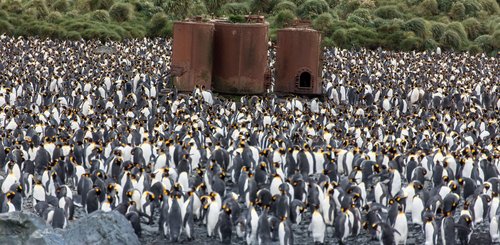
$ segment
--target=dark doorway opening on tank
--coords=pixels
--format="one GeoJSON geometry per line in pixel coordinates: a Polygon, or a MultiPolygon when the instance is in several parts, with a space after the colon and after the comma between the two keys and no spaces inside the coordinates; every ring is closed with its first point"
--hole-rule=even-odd
{"type": "Polygon", "coordinates": [[[312,78],[311,73],[305,71],[301,73],[299,77],[299,87],[302,88],[310,88],[312,85],[312,78]]]}

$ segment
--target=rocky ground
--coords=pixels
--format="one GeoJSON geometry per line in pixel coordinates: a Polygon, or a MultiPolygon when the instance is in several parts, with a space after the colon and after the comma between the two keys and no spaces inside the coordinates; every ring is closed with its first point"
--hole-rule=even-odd
{"type": "MultiPolygon", "coordinates": [[[[149,225],[145,222],[142,223],[142,235],[139,239],[141,244],[149,244],[153,245],[170,244],[170,242],[158,233],[158,224],[159,214],[157,211],[154,225],[149,225]]],[[[206,226],[198,222],[195,228],[195,239],[191,241],[184,238],[181,244],[195,245],[202,244],[221,244],[218,238],[211,238],[207,237],[206,226]]],[[[301,223],[293,229],[294,233],[295,244],[312,244],[312,240],[307,231],[310,218],[310,214],[306,213],[301,223]]],[[[471,240],[471,244],[478,244],[485,245],[492,244],[490,239],[488,221],[484,221],[473,232],[471,240]]],[[[418,225],[409,224],[409,231],[407,244],[424,244],[424,239],[423,232],[418,225]]],[[[380,244],[379,241],[373,239],[363,230],[359,236],[347,238],[347,244],[380,244]]],[[[70,221],[70,225],[87,216],[84,209],[75,207],[75,219],[70,221]]],[[[338,244],[337,240],[333,235],[333,228],[329,227],[327,230],[326,244],[338,244]]],[[[31,198],[24,200],[24,210],[34,212],[31,200],[31,198]]],[[[233,231],[233,244],[246,244],[245,240],[238,238],[235,231],[233,231]]],[[[457,221],[459,216],[458,213],[455,215],[457,221]]],[[[410,215],[407,215],[408,220],[411,220],[410,215]]],[[[271,244],[279,244],[279,242],[274,242],[271,244]]]]}

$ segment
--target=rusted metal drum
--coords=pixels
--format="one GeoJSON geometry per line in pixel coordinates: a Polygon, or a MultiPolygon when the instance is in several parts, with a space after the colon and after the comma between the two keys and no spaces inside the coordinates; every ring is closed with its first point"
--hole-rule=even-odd
{"type": "Polygon", "coordinates": [[[214,34],[214,23],[192,22],[188,22],[175,22],[173,26],[173,49],[171,70],[174,77],[174,86],[180,91],[193,91],[195,85],[203,86],[207,89],[211,89],[212,78],[212,74],[214,34]]]}
{"type": "Polygon", "coordinates": [[[214,46],[213,85],[214,91],[221,93],[234,94],[261,94],[266,91],[268,75],[267,55],[268,49],[268,24],[263,21],[260,23],[239,23],[215,22],[214,46]]]}
{"type": "Polygon", "coordinates": [[[278,30],[277,40],[276,79],[274,90],[277,93],[289,93],[309,95],[320,95],[322,92],[321,65],[321,32],[307,28],[286,28],[278,30]]]}

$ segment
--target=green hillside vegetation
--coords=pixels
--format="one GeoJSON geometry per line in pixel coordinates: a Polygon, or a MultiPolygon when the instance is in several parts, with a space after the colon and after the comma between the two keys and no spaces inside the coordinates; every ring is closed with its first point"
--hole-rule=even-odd
{"type": "Polygon", "coordinates": [[[88,39],[117,40],[148,37],[171,37],[173,21],[202,15],[206,18],[224,17],[234,21],[241,20],[241,15],[254,14],[265,15],[271,27],[271,38],[275,39],[276,29],[289,26],[297,19],[310,20],[313,27],[323,33],[324,45],[351,49],[361,47],[397,50],[419,50],[434,49],[439,46],[446,50],[480,52],[496,55],[500,49],[500,8],[497,0],[54,0],[0,0],[0,32],[16,36],[28,36],[32,35],[57,39],[88,39]]]}

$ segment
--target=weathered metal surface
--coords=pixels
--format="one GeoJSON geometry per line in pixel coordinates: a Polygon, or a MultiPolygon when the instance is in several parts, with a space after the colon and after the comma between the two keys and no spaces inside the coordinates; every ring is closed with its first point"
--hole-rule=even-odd
{"type": "Polygon", "coordinates": [[[274,91],[278,93],[291,93],[309,95],[318,95],[322,93],[321,66],[321,33],[315,30],[304,28],[285,28],[278,31],[276,70],[276,79],[274,91]]]}
{"type": "Polygon", "coordinates": [[[195,85],[202,86],[211,90],[212,76],[213,53],[214,35],[214,23],[192,22],[175,22],[173,27],[174,31],[173,49],[171,71],[174,76],[174,86],[180,91],[193,91],[195,85]]]}
{"type": "Polygon", "coordinates": [[[267,53],[268,51],[268,23],[239,23],[215,22],[214,47],[213,82],[214,91],[222,93],[237,94],[263,94],[266,90],[267,53]]]}

